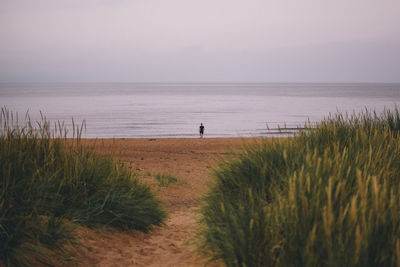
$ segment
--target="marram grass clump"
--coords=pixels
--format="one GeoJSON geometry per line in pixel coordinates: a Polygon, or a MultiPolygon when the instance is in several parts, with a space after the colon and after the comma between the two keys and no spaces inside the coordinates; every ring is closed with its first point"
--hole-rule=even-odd
{"type": "Polygon", "coordinates": [[[153,175],[159,183],[160,186],[165,186],[163,187],[169,186],[169,185],[178,183],[178,181],[181,181],[178,178],[170,174],[161,173],[157,173],[153,175]]]}
{"type": "Polygon", "coordinates": [[[400,116],[397,107],[394,111],[386,110],[380,115],[366,111],[358,115],[344,116],[340,114],[331,116],[314,127],[309,127],[295,137],[287,140],[278,140],[248,147],[242,153],[223,163],[215,171],[215,182],[210,188],[204,200],[199,238],[202,250],[210,253],[214,259],[220,259],[228,266],[400,266],[400,143],[399,136],[400,116]]]}
{"type": "Polygon", "coordinates": [[[161,225],[166,215],[147,185],[141,183],[133,176],[114,158],[95,154],[92,149],[83,147],[80,143],[80,137],[83,127],[73,126],[73,139],[67,138],[67,131],[61,123],[52,128],[43,116],[42,121],[33,124],[27,115],[23,126],[17,124],[14,114],[2,108],[0,126],[0,261],[9,266],[30,266],[41,263],[47,265],[68,265],[68,261],[73,260],[72,254],[67,248],[74,244],[74,229],[76,225],[110,227],[148,231],[154,225],[161,225]]]}

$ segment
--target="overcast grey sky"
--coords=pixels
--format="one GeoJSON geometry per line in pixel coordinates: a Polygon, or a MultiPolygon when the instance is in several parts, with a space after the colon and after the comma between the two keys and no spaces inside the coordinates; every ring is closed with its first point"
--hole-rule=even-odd
{"type": "Polygon", "coordinates": [[[0,81],[71,82],[171,82],[199,81],[236,82],[240,81],[287,82],[400,82],[400,0],[394,0],[86,0],[0,0],[0,81]]]}

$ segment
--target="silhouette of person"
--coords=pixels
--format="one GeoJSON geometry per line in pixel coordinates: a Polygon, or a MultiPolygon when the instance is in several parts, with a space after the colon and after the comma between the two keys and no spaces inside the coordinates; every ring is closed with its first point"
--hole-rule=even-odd
{"type": "Polygon", "coordinates": [[[199,128],[200,136],[200,138],[203,138],[204,132],[205,127],[204,126],[202,122],[199,128]]]}

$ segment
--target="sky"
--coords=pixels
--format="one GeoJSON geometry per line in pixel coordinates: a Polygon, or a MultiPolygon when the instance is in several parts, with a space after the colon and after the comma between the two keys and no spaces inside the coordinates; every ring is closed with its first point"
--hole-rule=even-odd
{"type": "Polygon", "coordinates": [[[400,0],[193,0],[0,0],[0,82],[400,82],[400,0]]]}

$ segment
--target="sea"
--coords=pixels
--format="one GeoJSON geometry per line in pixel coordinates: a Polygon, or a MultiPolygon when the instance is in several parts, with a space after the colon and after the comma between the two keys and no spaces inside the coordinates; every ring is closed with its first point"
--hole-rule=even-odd
{"type": "Polygon", "coordinates": [[[283,136],[295,132],[306,124],[314,124],[335,113],[351,114],[366,110],[381,112],[385,109],[393,109],[400,104],[400,84],[378,83],[0,83],[0,106],[12,112],[15,116],[18,112],[18,123],[22,125],[27,111],[33,121],[41,120],[41,114],[52,123],[63,122],[72,131],[72,119],[76,125],[85,122],[86,128],[81,138],[199,138],[199,127],[202,122],[205,127],[205,137],[238,137],[283,136]]]}

